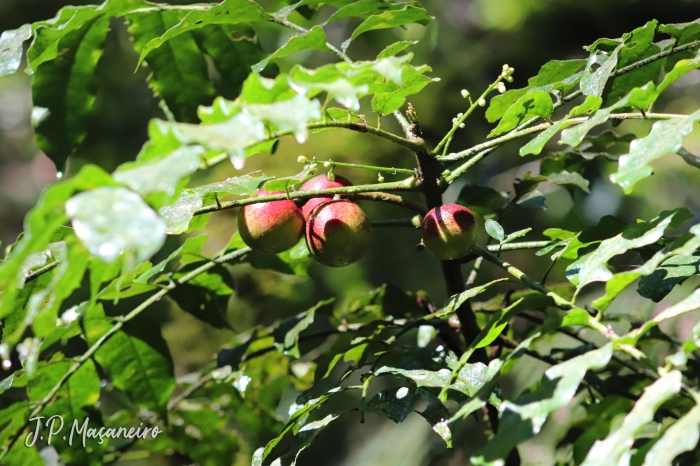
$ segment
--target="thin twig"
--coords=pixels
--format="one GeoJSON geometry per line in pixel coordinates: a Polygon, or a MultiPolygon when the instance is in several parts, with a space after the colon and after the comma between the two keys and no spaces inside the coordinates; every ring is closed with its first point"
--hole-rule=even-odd
{"type": "Polygon", "coordinates": [[[197,209],[193,215],[200,215],[224,209],[228,209],[258,203],[289,199],[303,199],[307,198],[340,195],[354,195],[358,193],[385,191],[414,191],[419,189],[419,184],[415,178],[411,177],[401,181],[368,185],[346,186],[342,187],[318,190],[313,190],[295,191],[287,193],[254,197],[226,202],[223,202],[218,205],[214,204],[197,209]]]}

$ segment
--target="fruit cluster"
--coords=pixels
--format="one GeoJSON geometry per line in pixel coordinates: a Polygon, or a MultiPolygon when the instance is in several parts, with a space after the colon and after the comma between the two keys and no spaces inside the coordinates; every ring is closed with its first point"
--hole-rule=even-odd
{"type": "MultiPolygon", "coordinates": [[[[238,217],[238,229],[243,240],[254,251],[269,254],[275,254],[291,249],[304,234],[310,252],[319,263],[333,267],[340,267],[354,263],[364,256],[371,244],[371,229],[370,222],[361,208],[350,200],[327,197],[314,197],[305,201],[300,207],[293,200],[282,200],[252,204],[243,207],[238,217]]],[[[422,240],[425,247],[441,260],[453,260],[465,256],[476,242],[478,227],[474,216],[470,210],[458,204],[445,204],[429,211],[422,221],[422,240]]],[[[302,184],[301,191],[312,191],[350,186],[351,182],[344,177],[336,176],[331,180],[325,175],[320,175],[302,184]]],[[[283,193],[260,190],[257,196],[264,196],[283,193]]]]}
{"type": "MultiPolygon", "coordinates": [[[[277,254],[294,246],[304,234],[309,251],[318,262],[328,266],[339,267],[351,264],[362,258],[369,248],[371,241],[371,229],[370,222],[361,208],[352,201],[327,197],[316,197],[308,200],[300,207],[292,200],[282,200],[253,204],[243,207],[238,217],[238,227],[241,237],[248,246],[255,251],[270,254],[277,254]]],[[[332,181],[325,175],[320,175],[308,181],[300,187],[302,191],[311,191],[348,186],[352,185],[350,181],[338,175],[332,181]]],[[[258,196],[264,196],[284,192],[268,192],[260,189],[258,196]]]]}

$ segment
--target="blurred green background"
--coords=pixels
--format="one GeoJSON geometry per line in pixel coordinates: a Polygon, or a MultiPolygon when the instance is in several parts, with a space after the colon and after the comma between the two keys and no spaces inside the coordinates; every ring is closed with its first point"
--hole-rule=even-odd
{"type": "MultiPolygon", "coordinates": [[[[441,80],[410,100],[417,111],[426,139],[434,145],[450,127],[452,118],[467,107],[459,92],[463,87],[478,95],[499,73],[504,62],[515,68],[515,82],[508,87],[521,87],[550,59],[585,58],[583,47],[600,37],[617,37],[655,18],[661,23],[686,22],[700,18],[700,2],[687,0],[427,0],[421,2],[436,19],[430,26],[368,33],[356,40],[348,51],[354,59],[373,58],[384,46],[399,39],[416,40],[414,64],[427,63],[441,80]]],[[[317,266],[308,277],[252,269],[249,265],[231,267],[237,290],[229,305],[229,317],[236,332],[212,329],[165,301],[154,307],[148,318],[161,323],[179,377],[203,368],[222,345],[235,345],[238,333],[301,312],[325,297],[336,296],[342,305],[358,294],[387,282],[413,292],[424,289],[437,304],[446,298],[438,262],[427,252],[415,251],[420,232],[412,229],[376,228],[370,253],[357,264],[339,270],[317,266]]],[[[583,175],[591,182],[591,194],[544,184],[547,211],[515,209],[501,221],[507,232],[533,227],[526,239],[539,240],[545,228],[556,227],[577,231],[597,222],[602,215],[616,215],[627,222],[654,217],[663,210],[685,206],[700,219],[700,171],[688,167],[679,157],[667,156],[654,163],[655,175],[637,184],[633,196],[625,197],[607,178],[613,165],[601,157],[587,164],[583,175]]],[[[121,20],[113,20],[104,55],[98,67],[99,91],[88,136],[70,160],[68,177],[86,163],[96,164],[110,171],[123,162],[133,160],[147,137],[147,121],[163,114],[145,81],[147,71],[134,72],[137,60],[121,20]]],[[[469,452],[480,440],[475,419],[454,435],[455,449],[446,452],[439,437],[416,415],[399,426],[372,416],[361,426],[356,412],[333,424],[301,458],[299,465],[467,465],[469,452]]],[[[53,163],[35,147],[32,140],[30,78],[23,73],[0,78],[0,238],[3,248],[13,243],[22,229],[22,218],[37,200],[42,188],[56,179],[53,163]]],[[[244,171],[260,170],[269,175],[292,175],[302,167],[295,161],[299,155],[386,166],[413,167],[413,154],[371,136],[344,131],[322,131],[301,146],[291,139],[282,141],[276,155],[261,154],[249,159],[244,171]]],[[[511,191],[513,179],[538,170],[536,158],[517,156],[518,141],[502,147],[446,191],[446,201],[454,200],[465,182],[511,191]]],[[[0,32],[50,17],[67,2],[51,0],[0,0],[0,32]]],[[[577,414],[563,409],[548,421],[543,435],[520,446],[523,464],[539,465],[556,464],[552,444],[559,436],[558,427],[577,414]]],[[[679,80],[656,104],[655,111],[691,112],[700,107],[700,73],[696,71],[679,80]]],[[[213,253],[224,247],[236,229],[235,210],[214,214],[204,232],[209,236],[204,252],[213,253]]],[[[480,109],[456,135],[451,148],[456,151],[482,141],[490,129],[480,109]]],[[[540,378],[544,365],[531,360],[514,371],[504,392],[514,395],[540,378]]],[[[640,298],[631,286],[610,311],[645,317],[654,312],[650,302],[640,298]]],[[[271,52],[289,36],[289,31],[267,24],[258,30],[263,46],[271,52]]],[[[279,64],[283,70],[302,60],[309,67],[335,59],[331,54],[318,52],[293,54],[279,64]]],[[[510,253],[509,259],[527,272],[544,270],[548,264],[532,252],[510,253]]],[[[193,186],[220,180],[238,174],[229,164],[223,164],[193,177],[193,186]]],[[[403,218],[408,214],[395,206],[363,204],[371,219],[403,218]]],[[[347,37],[355,20],[338,21],[327,28],[328,40],[337,45],[347,37]]],[[[336,171],[358,184],[376,179],[368,172],[349,169],[336,171]]],[[[624,122],[615,131],[644,134],[650,126],[643,122],[624,122]]],[[[700,132],[695,131],[684,142],[685,149],[700,155],[700,132]]],[[[664,330],[684,336],[693,324],[684,320],[664,330]]],[[[549,274],[548,283],[565,280],[561,264],[549,274]]],[[[494,278],[498,272],[485,265],[478,282],[494,278]]],[[[657,309],[677,300],[682,291],[678,289],[657,305],[657,309]]],[[[620,267],[639,264],[640,258],[632,255],[621,258],[620,267]]],[[[391,118],[382,118],[382,128],[398,130],[391,118]]],[[[183,238],[169,238],[166,249],[175,248],[183,238]]],[[[526,323],[516,320],[515,332],[526,330],[526,323]]],[[[583,304],[601,290],[591,287],[583,304]]],[[[378,117],[366,111],[368,122],[375,125],[378,117]]],[[[683,288],[698,284],[690,279],[683,288]]],[[[121,464],[154,464],[149,461],[121,464]]]]}

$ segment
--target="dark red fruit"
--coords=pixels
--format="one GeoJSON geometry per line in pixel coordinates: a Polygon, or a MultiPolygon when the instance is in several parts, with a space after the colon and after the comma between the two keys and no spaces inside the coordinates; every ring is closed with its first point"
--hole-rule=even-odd
{"type": "MultiPolygon", "coordinates": [[[[317,176],[309,180],[301,186],[300,190],[305,191],[328,189],[348,186],[352,186],[352,183],[344,177],[336,175],[334,181],[329,181],[326,174],[317,176]]],[[[314,208],[332,198],[333,196],[310,198],[301,208],[305,219],[308,219],[309,215],[314,208]]]]}
{"type": "Polygon", "coordinates": [[[371,228],[370,223],[363,211],[357,204],[346,200],[327,200],[315,208],[311,213],[306,225],[306,241],[309,249],[316,260],[322,264],[333,267],[341,267],[358,261],[368,251],[371,241],[371,228]]]}
{"type": "MultiPolygon", "coordinates": [[[[249,247],[255,251],[267,254],[276,254],[288,250],[296,244],[303,235],[304,227],[304,219],[301,211],[292,200],[281,200],[245,205],[238,214],[238,229],[242,239],[249,247]]],[[[275,192],[268,192],[264,190],[260,190],[257,197],[284,193],[283,191],[275,192]]]]}
{"type": "Polygon", "coordinates": [[[450,260],[460,258],[467,254],[477,241],[478,227],[474,215],[468,208],[455,204],[446,204],[429,210],[422,223],[422,236],[424,245],[437,257],[444,260],[450,260]]]}

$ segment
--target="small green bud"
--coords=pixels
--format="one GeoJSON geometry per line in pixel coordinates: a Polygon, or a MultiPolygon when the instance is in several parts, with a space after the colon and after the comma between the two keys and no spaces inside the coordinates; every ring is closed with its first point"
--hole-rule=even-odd
{"type": "Polygon", "coordinates": [[[478,104],[479,106],[484,107],[486,104],[486,102],[484,98],[480,98],[482,99],[479,99],[478,104]]]}
{"type": "Polygon", "coordinates": [[[297,158],[297,162],[302,164],[306,164],[308,161],[308,160],[305,156],[301,155],[297,158]]]}
{"type": "Polygon", "coordinates": [[[324,162],[323,166],[326,168],[330,168],[331,166],[331,162],[329,161],[325,161],[327,162],[324,162]]]}
{"type": "Polygon", "coordinates": [[[463,98],[467,98],[470,94],[468,90],[464,89],[462,89],[461,92],[461,94],[463,98]]]}
{"type": "Polygon", "coordinates": [[[379,173],[377,178],[379,183],[383,183],[385,180],[385,178],[381,175],[383,174],[379,173]]]}

